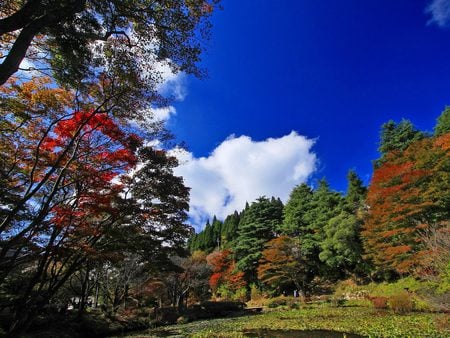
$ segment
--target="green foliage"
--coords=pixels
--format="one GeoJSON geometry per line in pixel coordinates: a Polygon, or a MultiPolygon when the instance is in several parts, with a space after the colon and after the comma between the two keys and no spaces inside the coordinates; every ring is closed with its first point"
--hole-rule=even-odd
{"type": "Polygon", "coordinates": [[[233,293],[232,300],[243,302],[245,302],[248,300],[248,296],[247,289],[246,287],[242,287],[238,289],[233,293]]]}
{"type": "Polygon", "coordinates": [[[421,292],[428,289],[433,288],[433,283],[421,281],[412,277],[406,277],[391,283],[384,282],[382,283],[371,283],[367,285],[358,286],[354,287],[358,290],[367,290],[371,295],[376,296],[391,296],[402,292],[406,289],[412,292],[421,292]]]}
{"type": "Polygon", "coordinates": [[[287,307],[292,309],[301,307],[299,306],[300,300],[301,299],[293,297],[280,296],[278,297],[272,298],[267,302],[267,306],[268,308],[287,307]]]}
{"type": "Polygon", "coordinates": [[[324,228],[325,232],[325,238],[321,245],[322,250],[318,257],[331,268],[335,270],[341,277],[348,275],[355,270],[363,266],[362,255],[363,251],[361,242],[359,238],[359,234],[361,222],[355,215],[343,210],[340,214],[330,219],[324,228]]]}
{"type": "Polygon", "coordinates": [[[208,253],[212,252],[215,249],[220,246],[221,239],[220,235],[221,231],[222,223],[214,217],[211,225],[208,219],[204,228],[201,232],[197,234],[193,234],[189,240],[188,245],[190,252],[198,250],[204,251],[208,253]]]}
{"type": "Polygon", "coordinates": [[[389,297],[388,302],[389,308],[395,312],[393,313],[402,314],[407,313],[412,311],[414,307],[414,305],[413,300],[411,296],[408,292],[405,291],[398,294],[389,297]]]}
{"type": "Polygon", "coordinates": [[[216,295],[217,295],[223,300],[233,300],[234,293],[229,287],[227,284],[222,284],[217,288],[216,295]]]}
{"type": "Polygon", "coordinates": [[[450,107],[447,106],[445,109],[437,119],[437,123],[434,129],[434,135],[437,136],[443,135],[450,132],[450,107]]]}
{"type": "Polygon", "coordinates": [[[265,197],[260,197],[246,210],[239,224],[238,237],[236,243],[235,252],[237,263],[236,263],[238,270],[245,272],[247,281],[251,282],[256,280],[256,270],[259,261],[262,255],[262,251],[266,242],[275,236],[275,231],[281,222],[282,217],[283,205],[281,201],[275,198],[269,199],[265,197]]]}
{"type": "MultiPolygon", "coordinates": [[[[395,338],[412,337],[447,337],[450,333],[447,314],[427,314],[415,313],[399,315],[386,310],[376,311],[370,307],[333,307],[324,305],[322,306],[304,306],[299,310],[278,309],[269,311],[257,316],[250,316],[218,319],[207,321],[195,322],[184,325],[169,327],[161,330],[165,333],[174,332],[181,336],[206,337],[244,337],[244,331],[262,329],[280,330],[280,334],[290,330],[332,330],[372,337],[391,337],[395,338]]],[[[160,328],[159,333],[162,336],[160,328]]]]}
{"type": "Polygon", "coordinates": [[[313,192],[307,184],[303,183],[295,187],[290,194],[289,200],[284,208],[283,213],[283,221],[280,227],[280,233],[290,236],[296,236],[300,235],[305,228],[307,228],[307,224],[304,218],[304,216],[310,208],[310,204],[313,196],[313,192]]]}
{"type": "Polygon", "coordinates": [[[240,220],[240,214],[236,211],[234,211],[234,213],[226,217],[223,223],[222,228],[221,236],[223,245],[226,247],[230,247],[233,245],[233,241],[237,238],[238,232],[238,228],[240,220]]]}
{"type": "Polygon", "coordinates": [[[44,69],[49,67],[55,78],[64,85],[78,85],[90,81],[92,77],[103,71],[115,76],[116,85],[131,84],[130,91],[137,90],[138,82],[144,86],[141,90],[149,89],[148,85],[161,80],[161,75],[156,72],[155,61],[165,61],[172,70],[201,75],[201,71],[195,65],[201,53],[201,38],[208,38],[210,27],[208,19],[218,1],[207,3],[202,0],[170,1],[164,0],[155,1],[141,0],[125,1],[119,0],[97,1],[73,1],[39,2],[27,1],[27,10],[20,10],[24,2],[15,0],[6,2],[8,10],[0,3],[0,8],[5,22],[0,34],[4,59],[0,66],[0,84],[4,83],[18,68],[25,56],[29,62],[40,64],[44,69]],[[44,56],[34,54],[36,44],[46,52],[44,56]],[[102,43],[102,47],[93,48],[98,42],[102,43]],[[24,29],[23,35],[13,33],[24,29]]]}
{"type": "Polygon", "coordinates": [[[381,128],[380,139],[380,144],[378,149],[382,156],[378,163],[384,162],[384,159],[387,154],[394,151],[403,151],[412,143],[421,139],[425,137],[425,134],[415,128],[411,121],[404,119],[403,118],[399,124],[391,120],[383,124],[381,128]]]}
{"type": "Polygon", "coordinates": [[[258,304],[265,299],[265,295],[264,294],[259,287],[255,284],[251,284],[250,287],[250,298],[252,303],[254,304],[258,304]]]}

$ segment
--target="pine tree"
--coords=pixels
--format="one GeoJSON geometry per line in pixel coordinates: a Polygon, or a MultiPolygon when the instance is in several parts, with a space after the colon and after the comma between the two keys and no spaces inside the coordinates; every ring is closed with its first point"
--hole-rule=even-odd
{"type": "Polygon", "coordinates": [[[237,262],[237,268],[245,273],[248,282],[256,282],[256,269],[266,242],[275,237],[275,232],[281,222],[283,206],[281,202],[273,198],[270,200],[265,197],[260,197],[246,210],[239,224],[238,235],[236,243],[235,251],[237,262]]]}
{"type": "Polygon", "coordinates": [[[445,109],[438,118],[437,121],[434,131],[435,136],[440,136],[450,132],[450,107],[446,107],[445,109]]]}
{"type": "Polygon", "coordinates": [[[227,246],[231,246],[232,241],[236,239],[238,234],[237,232],[240,219],[240,214],[236,211],[234,211],[234,213],[230,215],[228,215],[225,219],[222,227],[222,231],[221,235],[223,244],[227,246]]]}
{"type": "Polygon", "coordinates": [[[360,275],[365,273],[368,268],[362,258],[363,251],[360,237],[360,233],[363,220],[362,213],[367,189],[354,171],[350,171],[347,176],[348,182],[348,188],[347,193],[339,208],[340,212],[329,220],[324,228],[325,233],[325,237],[321,245],[322,252],[319,255],[320,260],[326,264],[329,268],[329,273],[335,278],[344,278],[353,273],[360,275]]]}
{"type": "Polygon", "coordinates": [[[403,151],[412,143],[421,139],[425,137],[425,134],[415,128],[411,121],[403,119],[398,124],[392,120],[382,125],[381,129],[380,138],[380,144],[378,149],[381,154],[381,158],[377,162],[376,164],[379,165],[383,163],[388,153],[395,151],[403,151]]]}
{"type": "Polygon", "coordinates": [[[303,183],[303,184],[296,186],[291,193],[288,201],[283,211],[283,222],[279,229],[281,233],[290,236],[297,236],[301,234],[301,230],[307,227],[304,217],[305,213],[310,209],[313,192],[307,184],[303,183]]]}

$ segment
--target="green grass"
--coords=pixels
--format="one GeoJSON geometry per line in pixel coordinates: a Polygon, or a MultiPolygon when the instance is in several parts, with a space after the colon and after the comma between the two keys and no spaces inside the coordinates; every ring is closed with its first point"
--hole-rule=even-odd
{"type": "Polygon", "coordinates": [[[260,315],[192,322],[187,324],[170,326],[144,332],[128,337],[148,337],[174,335],[196,337],[242,337],[244,330],[266,329],[279,330],[331,330],[358,334],[371,337],[450,337],[449,316],[445,314],[421,313],[413,313],[406,315],[397,315],[387,310],[380,311],[367,307],[341,307],[337,308],[326,305],[310,305],[297,310],[277,310],[264,313],[260,315]]]}

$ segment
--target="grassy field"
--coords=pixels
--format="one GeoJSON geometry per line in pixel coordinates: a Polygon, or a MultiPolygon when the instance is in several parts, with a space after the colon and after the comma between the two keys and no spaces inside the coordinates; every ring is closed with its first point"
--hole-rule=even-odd
{"type": "Polygon", "coordinates": [[[174,325],[135,334],[126,337],[168,337],[172,336],[187,337],[244,337],[249,332],[256,332],[267,329],[272,330],[330,330],[357,334],[372,337],[450,337],[449,314],[419,313],[414,313],[402,315],[395,314],[388,310],[378,310],[368,307],[334,307],[325,304],[323,305],[308,305],[298,309],[274,309],[259,315],[199,321],[181,325],[174,325]]]}

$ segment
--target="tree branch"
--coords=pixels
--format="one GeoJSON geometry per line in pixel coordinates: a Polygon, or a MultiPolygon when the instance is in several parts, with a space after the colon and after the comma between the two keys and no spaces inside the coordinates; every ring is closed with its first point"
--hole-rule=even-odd
{"type": "Polygon", "coordinates": [[[0,36],[6,33],[15,31],[23,28],[31,22],[38,12],[38,11],[41,6],[41,0],[28,0],[23,7],[16,12],[9,16],[0,20],[0,36]]]}
{"type": "Polygon", "coordinates": [[[9,78],[12,75],[18,70],[20,64],[24,58],[29,47],[34,37],[46,27],[57,24],[64,19],[74,15],[84,9],[86,0],[73,0],[65,7],[55,9],[40,17],[32,21],[22,29],[14,43],[8,54],[0,65],[0,85],[3,85],[9,78]]]}

